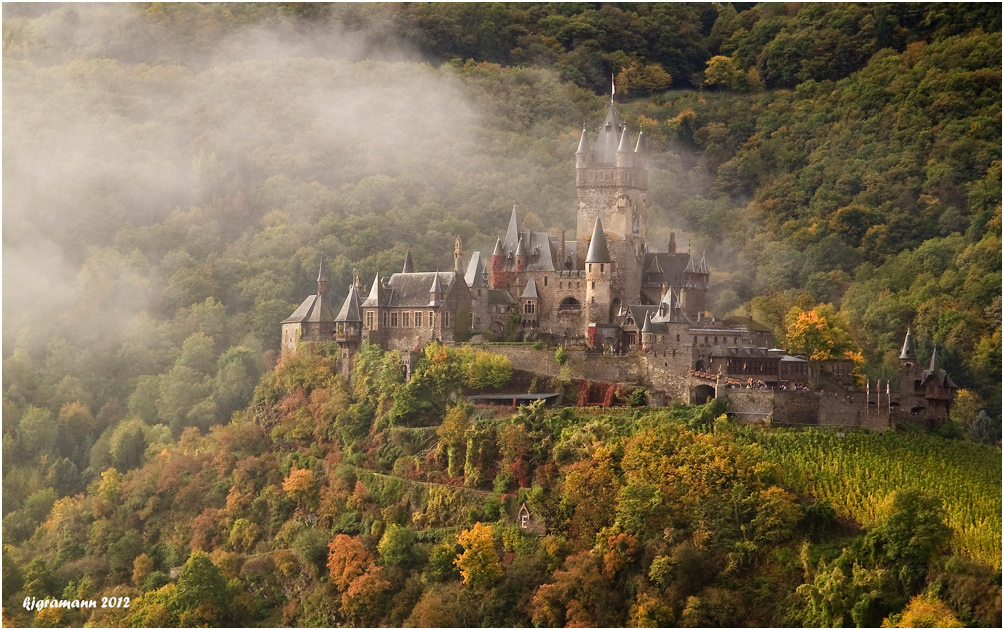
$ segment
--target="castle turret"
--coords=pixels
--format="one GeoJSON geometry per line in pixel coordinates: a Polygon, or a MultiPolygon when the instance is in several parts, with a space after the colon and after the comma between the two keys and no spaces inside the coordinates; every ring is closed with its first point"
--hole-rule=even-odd
{"type": "Polygon", "coordinates": [[[584,156],[576,155],[576,184],[578,200],[578,209],[576,229],[576,261],[584,261],[588,250],[592,229],[597,219],[601,219],[607,235],[611,258],[617,265],[617,275],[613,280],[613,295],[624,304],[636,303],[640,301],[646,234],[646,213],[647,169],[646,160],[640,158],[644,153],[644,141],[632,144],[630,133],[620,119],[612,102],[591,151],[584,156]]]}
{"type": "Polygon", "coordinates": [[[912,339],[911,331],[908,327],[899,358],[900,364],[899,376],[898,374],[900,396],[904,398],[915,395],[920,388],[921,382],[919,369],[912,339]]]}
{"type": "Polygon", "coordinates": [[[362,314],[360,294],[355,284],[352,284],[339,312],[334,319],[334,337],[340,348],[342,357],[341,366],[343,375],[348,377],[351,371],[351,364],[349,360],[357,350],[361,342],[362,334],[362,314]]]}
{"type": "Polygon", "coordinates": [[[504,262],[505,258],[501,240],[497,238],[496,244],[491,257],[491,275],[490,279],[492,288],[497,289],[501,288],[504,269],[504,262]]]}
{"type": "Polygon", "coordinates": [[[652,350],[654,343],[654,328],[651,321],[651,315],[647,310],[640,334],[641,349],[646,352],[652,350]]]}
{"type": "Polygon", "coordinates": [[[520,238],[517,245],[514,256],[515,262],[515,271],[519,273],[525,270],[527,265],[528,257],[525,245],[523,239],[520,238]]]}
{"type": "Polygon", "coordinates": [[[612,265],[606,238],[600,219],[596,219],[592,236],[589,242],[589,247],[585,259],[586,297],[586,323],[606,324],[610,322],[612,265]]]}
{"type": "Polygon", "coordinates": [[[707,274],[701,272],[700,266],[696,264],[693,256],[688,253],[688,264],[684,272],[684,286],[681,292],[681,296],[684,310],[688,317],[700,319],[705,311],[705,297],[708,289],[707,274]]]}

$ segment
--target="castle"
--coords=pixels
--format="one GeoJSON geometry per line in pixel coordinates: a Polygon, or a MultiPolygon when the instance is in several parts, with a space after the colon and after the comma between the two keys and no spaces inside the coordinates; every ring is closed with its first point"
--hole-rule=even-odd
{"type": "MultiPolygon", "coordinates": [[[[795,389],[824,386],[848,392],[853,386],[851,360],[828,361],[811,369],[808,360],[773,349],[772,332],[750,318],[734,317],[719,321],[706,310],[705,299],[711,282],[706,258],[679,251],[672,232],[664,251],[657,251],[648,244],[646,203],[649,163],[644,133],[630,134],[612,102],[594,139],[584,127],[574,157],[578,210],[574,239],[525,229],[514,205],[504,238],[498,238],[489,259],[476,250],[467,261],[460,236],[456,238],[452,271],[415,272],[409,250],[401,271],[384,278],[378,272],[367,288],[357,273],[337,314],[329,303],[326,271],[321,260],[316,294],[308,297],[282,325],[282,354],[294,353],[298,342],[336,341],[341,348],[343,371],[364,341],[401,352],[409,368],[418,351],[429,342],[457,343],[477,334],[487,338],[536,338],[583,352],[577,369],[583,378],[646,383],[651,399],[701,402],[722,394],[722,388],[754,384],[795,389]]],[[[903,361],[903,400],[916,410],[915,358],[903,361]]],[[[520,350],[499,346],[520,367],[520,350]]],[[[927,404],[940,415],[947,413],[947,402],[927,404]]],[[[529,362],[527,371],[546,372],[550,368],[529,362]]],[[[945,375],[940,386],[955,388],[945,375]]]]}

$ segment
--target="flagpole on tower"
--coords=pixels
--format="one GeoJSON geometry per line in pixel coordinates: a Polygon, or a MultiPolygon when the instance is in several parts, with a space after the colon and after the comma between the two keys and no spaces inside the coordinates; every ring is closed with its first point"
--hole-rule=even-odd
{"type": "Polygon", "coordinates": [[[611,78],[611,104],[615,103],[614,102],[614,96],[616,92],[614,79],[614,75],[612,73],[611,78]]]}

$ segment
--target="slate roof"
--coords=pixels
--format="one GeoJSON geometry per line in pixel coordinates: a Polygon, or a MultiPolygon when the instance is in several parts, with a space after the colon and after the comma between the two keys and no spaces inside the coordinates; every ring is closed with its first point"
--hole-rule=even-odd
{"type": "Polygon", "coordinates": [[[358,291],[355,285],[352,285],[345,299],[339,312],[334,319],[335,322],[362,322],[360,306],[361,299],[358,291]]]}
{"type": "Polygon", "coordinates": [[[393,274],[387,282],[390,293],[387,306],[392,307],[425,307],[430,306],[430,289],[437,277],[443,288],[443,298],[449,292],[456,277],[455,271],[448,272],[433,272],[399,273],[393,274]]]}
{"type": "Polygon", "coordinates": [[[520,298],[525,298],[529,299],[534,298],[539,298],[535,281],[533,278],[530,278],[520,298]]]}
{"type": "Polygon", "coordinates": [[[916,356],[912,342],[910,329],[908,328],[901,351],[899,358],[902,360],[916,360],[916,356]]]}
{"type": "Polygon", "coordinates": [[[286,319],[280,323],[329,323],[334,321],[335,315],[327,300],[323,297],[315,294],[308,296],[294,312],[286,319]]]}
{"type": "Polygon", "coordinates": [[[505,305],[515,305],[516,301],[507,290],[501,289],[490,289],[488,296],[488,303],[492,305],[496,305],[500,304],[505,305]]]}
{"type": "Polygon", "coordinates": [[[411,254],[410,246],[407,251],[405,259],[402,270],[402,273],[414,273],[414,267],[411,254]]]}
{"type": "MultiPolygon", "coordinates": [[[[514,205],[505,239],[497,242],[493,255],[502,255],[506,264],[511,268],[515,266],[515,257],[525,254],[527,258],[526,271],[553,271],[557,269],[564,269],[563,261],[558,261],[558,243],[545,232],[535,232],[523,229],[517,215],[517,207],[514,205]]],[[[566,257],[571,251],[574,269],[575,241],[566,241],[566,257]]]]}
{"type": "Polygon", "coordinates": [[[487,272],[480,252],[477,251],[473,253],[468,265],[464,278],[467,285],[471,288],[486,288],[488,285],[486,280],[487,272]]]}
{"type": "Polygon", "coordinates": [[[616,159],[616,152],[619,142],[623,124],[617,113],[615,106],[612,102],[609,107],[604,121],[601,125],[596,142],[593,146],[592,164],[600,166],[607,165],[614,166],[616,159]]]}
{"type": "Polygon", "coordinates": [[[957,385],[953,382],[944,370],[940,368],[937,359],[937,346],[935,346],[928,369],[923,371],[921,377],[921,383],[925,385],[930,378],[934,378],[940,387],[945,387],[953,389],[957,389],[957,385]]]}
{"type": "Polygon", "coordinates": [[[606,263],[610,262],[610,255],[607,246],[606,238],[603,230],[601,221],[598,217],[594,224],[594,228],[585,260],[586,263],[606,263]]]}
{"type": "Polygon", "coordinates": [[[780,361],[780,356],[770,353],[768,349],[764,348],[741,346],[730,346],[719,345],[711,347],[709,355],[713,357],[730,358],[776,359],[780,361]]]}
{"type": "Polygon", "coordinates": [[[386,306],[390,298],[391,290],[381,286],[379,271],[375,276],[372,286],[366,298],[362,303],[362,307],[375,307],[386,306]]]}
{"type": "Polygon", "coordinates": [[[750,317],[744,316],[730,316],[723,319],[721,323],[725,328],[747,327],[750,330],[761,332],[772,332],[770,328],[765,325],[754,320],[750,317]]]}
{"type": "Polygon", "coordinates": [[[677,288],[686,286],[684,271],[689,261],[689,255],[685,253],[670,254],[666,253],[647,253],[643,263],[646,272],[643,276],[643,286],[650,287],[659,287],[663,284],[677,288]],[[652,271],[654,267],[662,273],[652,271]],[[650,276],[650,272],[658,275],[650,276]]]}

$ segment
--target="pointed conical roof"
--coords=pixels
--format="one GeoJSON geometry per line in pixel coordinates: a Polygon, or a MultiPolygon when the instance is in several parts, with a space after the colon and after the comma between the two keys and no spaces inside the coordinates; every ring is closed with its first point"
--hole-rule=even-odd
{"type": "Polygon", "coordinates": [[[651,312],[647,310],[641,331],[643,333],[649,333],[654,332],[651,320],[651,312]]]}
{"type": "Polygon", "coordinates": [[[647,145],[643,131],[640,131],[638,137],[637,142],[635,148],[635,153],[647,153],[647,145]]]}
{"type": "Polygon", "coordinates": [[[913,346],[910,329],[908,328],[901,351],[900,360],[916,360],[916,355],[913,346]]]}
{"type": "Polygon", "coordinates": [[[706,262],[706,257],[704,252],[702,252],[702,258],[698,268],[699,273],[708,273],[708,270],[706,262]]]}
{"type": "Polygon", "coordinates": [[[695,268],[694,260],[693,256],[688,253],[688,258],[689,258],[687,267],[685,269],[685,273],[697,273],[696,266],[695,268]]]}
{"type": "Polygon", "coordinates": [[[509,224],[503,244],[503,247],[507,254],[511,254],[515,249],[522,233],[522,228],[517,215],[517,207],[515,204],[512,210],[509,224]]]}
{"type": "Polygon", "coordinates": [[[483,288],[488,286],[485,280],[486,271],[480,252],[474,252],[469,262],[464,278],[467,285],[471,288],[483,288]]]}
{"type": "Polygon", "coordinates": [[[501,239],[497,239],[496,244],[492,256],[502,256],[503,254],[502,243],[501,239]]]}
{"type": "Polygon", "coordinates": [[[588,151],[588,145],[587,134],[586,129],[584,124],[581,134],[580,140],[577,151],[576,150],[576,155],[586,154],[588,151]]]}
{"type": "Polygon", "coordinates": [[[335,322],[362,322],[360,307],[360,297],[355,284],[351,285],[348,293],[338,314],[334,319],[335,322]]]}
{"type": "Polygon", "coordinates": [[[383,295],[380,280],[379,272],[378,271],[374,278],[372,286],[368,295],[362,305],[364,307],[379,307],[386,306],[387,302],[383,295]]]}
{"type": "Polygon", "coordinates": [[[404,263],[402,270],[402,273],[413,273],[414,269],[410,247],[408,247],[404,263]]]}
{"type": "Polygon", "coordinates": [[[429,293],[442,293],[443,291],[442,284],[440,278],[440,273],[437,271],[433,278],[433,282],[430,288],[429,293]]]}
{"type": "Polygon", "coordinates": [[[320,258],[318,278],[317,276],[317,282],[327,282],[328,278],[326,270],[324,263],[323,253],[320,258]]]}
{"type": "Polygon", "coordinates": [[[587,263],[606,263],[610,262],[610,257],[605,236],[600,219],[598,217],[594,225],[594,230],[590,242],[585,261],[587,263]]]}
{"type": "Polygon", "coordinates": [[[627,126],[623,125],[621,133],[617,152],[630,152],[630,142],[629,142],[627,126]]]}
{"type": "Polygon", "coordinates": [[[938,349],[935,344],[932,354],[928,371],[933,373],[937,371],[939,368],[937,357],[937,353],[938,349]]]}
{"type": "Polygon", "coordinates": [[[616,153],[623,125],[612,102],[611,102],[603,123],[600,128],[598,136],[593,148],[593,162],[597,165],[611,165],[615,163],[616,153]]]}
{"type": "Polygon", "coordinates": [[[659,255],[653,255],[651,263],[645,271],[647,273],[663,274],[664,271],[659,260],[659,255]]]}
{"type": "Polygon", "coordinates": [[[519,238],[517,246],[515,252],[515,257],[526,257],[527,254],[523,239],[519,238]]]}
{"type": "Polygon", "coordinates": [[[533,278],[530,278],[520,298],[539,298],[535,281],[533,278]]]}

